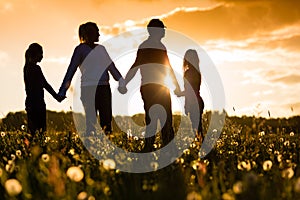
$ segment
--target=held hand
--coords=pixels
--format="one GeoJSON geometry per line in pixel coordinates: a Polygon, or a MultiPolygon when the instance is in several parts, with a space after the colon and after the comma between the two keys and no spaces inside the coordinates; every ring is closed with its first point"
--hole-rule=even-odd
{"type": "Polygon", "coordinates": [[[66,97],[66,96],[57,95],[56,98],[56,99],[59,103],[63,101],[66,97]]]}
{"type": "Polygon", "coordinates": [[[174,94],[179,97],[183,96],[183,92],[178,88],[177,88],[174,90],[174,94]]]}
{"type": "Polygon", "coordinates": [[[126,87],[122,87],[120,86],[119,85],[118,90],[121,94],[124,94],[128,92],[126,91],[128,91],[126,87]]]}

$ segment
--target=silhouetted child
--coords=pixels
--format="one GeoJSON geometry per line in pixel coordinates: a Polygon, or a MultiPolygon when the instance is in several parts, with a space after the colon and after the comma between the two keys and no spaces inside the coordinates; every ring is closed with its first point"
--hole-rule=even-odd
{"type": "Polygon", "coordinates": [[[204,103],[202,97],[200,96],[201,74],[199,67],[200,60],[196,51],[192,49],[190,49],[186,51],[183,62],[184,80],[184,91],[176,95],[179,96],[184,96],[185,98],[185,113],[189,116],[192,123],[192,127],[194,131],[195,130],[198,137],[202,137],[199,139],[203,140],[204,136],[203,137],[202,120],[202,116],[204,107],[204,103]]]}
{"type": "Polygon", "coordinates": [[[37,140],[43,140],[45,134],[43,134],[46,130],[46,105],[44,99],[44,87],[56,100],[60,101],[62,100],[53,89],[46,80],[41,70],[40,66],[36,64],[41,61],[43,57],[43,51],[42,46],[36,43],[32,43],[26,51],[25,55],[24,78],[26,94],[26,99],[25,103],[28,121],[28,130],[32,137],[28,138],[30,142],[37,140]]]}

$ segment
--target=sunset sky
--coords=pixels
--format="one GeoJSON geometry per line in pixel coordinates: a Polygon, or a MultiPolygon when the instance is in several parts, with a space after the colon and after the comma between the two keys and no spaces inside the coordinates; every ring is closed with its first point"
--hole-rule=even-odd
{"type": "MultiPolygon", "coordinates": [[[[253,115],[268,116],[269,110],[271,117],[286,117],[300,114],[300,4],[298,0],[254,0],[250,1],[242,0],[133,0],[126,1],[116,0],[69,0],[65,1],[51,0],[0,0],[0,24],[1,28],[0,49],[0,89],[1,93],[0,104],[0,118],[4,117],[9,111],[20,111],[25,109],[25,92],[23,78],[24,52],[30,43],[37,42],[44,47],[44,58],[40,64],[46,78],[57,92],[67,69],[74,47],[79,44],[77,32],[80,24],[89,21],[96,22],[100,29],[100,39],[101,43],[126,31],[136,28],[144,28],[149,20],[154,17],[158,17],[163,20],[168,30],[172,30],[184,35],[197,43],[208,55],[215,65],[222,80],[226,98],[226,111],[231,115],[253,115]]],[[[65,101],[59,105],[49,94],[45,92],[46,109],[60,111],[69,111],[72,106],[72,91],[69,90],[65,101]]],[[[135,54],[133,53],[127,58],[127,62],[116,62],[117,67],[124,76],[132,63],[134,62],[135,54]]],[[[135,106],[136,112],[144,112],[139,95],[134,96],[139,105],[135,106]]],[[[174,64],[174,70],[181,71],[181,60],[174,59],[170,61],[174,64]]],[[[208,92],[203,92],[203,97],[207,105],[211,104],[208,92]]],[[[200,64],[200,68],[206,67],[200,64]]],[[[112,51],[107,47],[108,52],[112,51]]]]}

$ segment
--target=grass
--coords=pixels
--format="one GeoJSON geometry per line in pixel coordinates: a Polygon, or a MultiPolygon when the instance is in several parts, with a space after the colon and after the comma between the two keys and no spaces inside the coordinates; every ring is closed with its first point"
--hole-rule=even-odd
{"type": "MultiPolygon", "coordinates": [[[[300,199],[300,188],[299,151],[300,141],[297,132],[288,132],[281,130],[275,134],[271,132],[263,131],[256,132],[252,130],[245,132],[243,128],[232,120],[226,119],[221,135],[212,151],[204,159],[199,158],[200,143],[196,141],[185,147],[184,153],[170,165],[162,169],[155,170],[155,165],[152,172],[139,174],[122,172],[114,166],[130,163],[131,159],[121,154],[109,154],[110,150],[104,141],[99,141],[93,151],[102,156],[101,160],[95,159],[85,148],[80,138],[76,132],[67,130],[58,132],[52,130],[47,132],[45,138],[28,148],[24,140],[25,132],[21,130],[10,132],[1,132],[0,141],[0,199],[64,199],[68,200],[81,199],[91,200],[96,199],[124,199],[128,200],[143,199],[176,199],[181,200],[186,199],[190,200],[231,199],[300,199]]],[[[137,152],[143,147],[143,140],[121,132],[114,132],[110,140],[124,149],[137,152]]],[[[178,130],[179,138],[178,143],[183,144],[194,139],[186,136],[187,130],[178,130]]]]}

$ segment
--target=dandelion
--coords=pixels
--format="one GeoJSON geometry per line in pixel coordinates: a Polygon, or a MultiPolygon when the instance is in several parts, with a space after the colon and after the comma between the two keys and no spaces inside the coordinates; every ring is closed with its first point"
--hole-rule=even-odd
{"type": "Polygon", "coordinates": [[[269,171],[272,167],[272,161],[270,160],[266,160],[265,162],[264,160],[263,167],[264,172],[265,171],[269,171]]]}
{"type": "Polygon", "coordinates": [[[17,150],[16,153],[17,156],[20,157],[21,157],[22,153],[21,150],[17,150]]]}
{"type": "Polygon", "coordinates": [[[16,179],[9,179],[5,182],[4,186],[7,192],[10,196],[16,196],[21,193],[22,189],[22,186],[20,182],[16,179]]]}
{"type": "Polygon", "coordinates": [[[67,175],[72,181],[79,182],[83,179],[84,175],[83,171],[81,170],[82,169],[76,166],[73,166],[69,168],[68,169],[66,173],[67,175]]]}
{"type": "Polygon", "coordinates": [[[25,125],[21,125],[21,130],[24,131],[25,131],[26,127],[25,125]]]}
{"type": "Polygon", "coordinates": [[[77,199],[80,200],[85,200],[88,196],[87,192],[83,191],[81,192],[77,195],[77,199]]]}
{"type": "Polygon", "coordinates": [[[14,171],[15,167],[15,163],[11,160],[9,160],[7,165],[6,163],[5,169],[8,173],[12,173],[14,171]]]}
{"type": "Polygon", "coordinates": [[[158,169],[159,165],[157,162],[151,162],[150,164],[151,168],[155,171],[158,169]]]}
{"type": "Polygon", "coordinates": [[[75,149],[72,148],[69,150],[69,154],[74,155],[75,153],[75,149]]]}
{"type": "Polygon", "coordinates": [[[189,155],[190,154],[190,150],[189,149],[185,149],[183,152],[184,154],[189,155]]]}
{"type": "Polygon", "coordinates": [[[104,189],[104,191],[103,191],[105,195],[109,195],[110,194],[110,190],[109,186],[105,186],[104,189]]]}
{"type": "Polygon", "coordinates": [[[257,134],[261,137],[265,135],[265,133],[266,132],[262,131],[257,134]]]}
{"type": "Polygon", "coordinates": [[[293,137],[294,136],[294,132],[290,132],[290,136],[293,137]]]}
{"type": "Polygon", "coordinates": [[[222,200],[234,200],[235,199],[231,194],[227,193],[223,193],[222,196],[222,200]]]}
{"type": "Polygon", "coordinates": [[[13,162],[16,158],[17,157],[13,154],[11,154],[11,158],[13,162]]]}
{"type": "Polygon", "coordinates": [[[277,157],[277,159],[279,163],[282,162],[282,155],[280,153],[277,157]]]}
{"type": "Polygon", "coordinates": [[[42,154],[41,159],[42,157],[42,161],[46,163],[49,162],[50,158],[51,157],[47,154],[42,154]]]}
{"type": "Polygon", "coordinates": [[[1,137],[5,137],[6,133],[5,135],[5,132],[1,132],[1,137]]]}
{"type": "Polygon", "coordinates": [[[246,169],[248,171],[252,170],[251,169],[251,165],[250,161],[246,160],[248,161],[245,161],[239,162],[237,167],[239,170],[243,170],[246,169]]]}
{"type": "Polygon", "coordinates": [[[114,160],[112,159],[107,159],[103,161],[103,165],[104,169],[108,170],[112,170],[116,168],[116,164],[114,160]]]}
{"type": "Polygon", "coordinates": [[[284,142],[284,146],[289,146],[290,144],[290,142],[288,140],[284,142]]]}
{"type": "Polygon", "coordinates": [[[239,194],[242,193],[243,187],[243,185],[241,181],[236,182],[233,186],[233,191],[235,194],[239,194]]]}
{"type": "Polygon", "coordinates": [[[190,192],[187,196],[187,200],[202,200],[202,198],[200,194],[194,191],[190,192]]]}
{"type": "Polygon", "coordinates": [[[93,196],[90,196],[89,195],[88,200],[95,200],[97,199],[93,196]]]}
{"type": "Polygon", "coordinates": [[[283,170],[281,176],[282,174],[282,178],[289,179],[291,179],[292,178],[294,174],[294,170],[292,168],[288,168],[283,170]]]}
{"type": "Polygon", "coordinates": [[[294,187],[294,191],[298,193],[300,193],[300,177],[298,177],[295,183],[294,187]]]}

